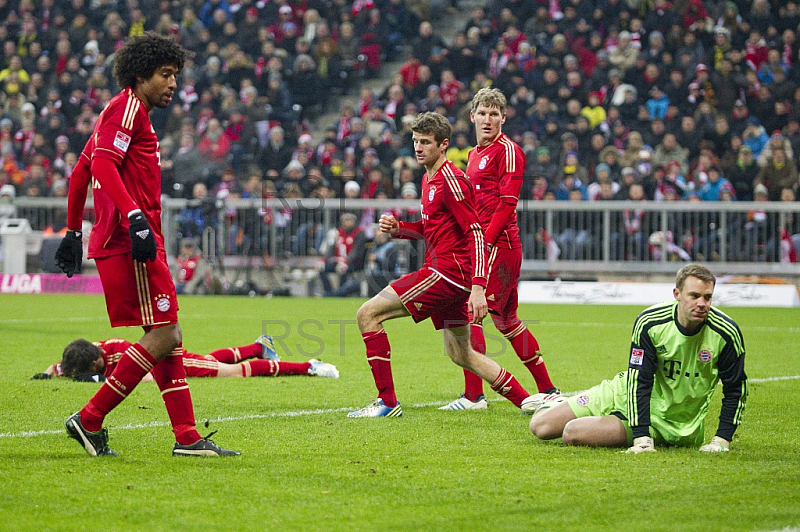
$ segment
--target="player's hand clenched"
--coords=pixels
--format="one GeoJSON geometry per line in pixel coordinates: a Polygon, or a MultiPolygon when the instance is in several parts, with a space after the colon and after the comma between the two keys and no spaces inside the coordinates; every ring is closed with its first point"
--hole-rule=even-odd
{"type": "Polygon", "coordinates": [[[384,214],[380,216],[379,224],[380,230],[385,233],[390,233],[388,234],[394,235],[398,232],[399,228],[399,223],[393,215],[388,215],[384,214]]]}
{"type": "Polygon", "coordinates": [[[82,243],[82,231],[76,231],[68,230],[61,242],[55,254],[55,264],[71,278],[76,273],[80,273],[82,264],[82,254],[83,250],[82,243]]]}
{"type": "Polygon", "coordinates": [[[133,260],[138,262],[155,261],[157,248],[154,236],[149,223],[141,211],[135,211],[129,215],[129,233],[131,241],[131,255],[133,260]]]}

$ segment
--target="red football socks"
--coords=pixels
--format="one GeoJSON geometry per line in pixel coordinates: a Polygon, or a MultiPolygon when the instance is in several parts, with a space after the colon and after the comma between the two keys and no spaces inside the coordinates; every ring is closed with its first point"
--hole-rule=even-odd
{"type": "Polygon", "coordinates": [[[155,359],[137,342],[126,350],[112,373],[80,413],[81,423],[87,431],[94,432],[101,430],[104,417],[127,397],[144,377],[156,364],[155,359]]]}
{"type": "Polygon", "coordinates": [[[538,342],[529,330],[526,327],[521,333],[510,339],[511,344],[519,358],[530,372],[536,383],[539,392],[543,392],[555,387],[551,380],[543,359],[540,355],[538,342]]]}
{"type": "Polygon", "coordinates": [[[260,376],[300,375],[306,375],[311,365],[309,362],[299,363],[284,362],[282,361],[278,362],[270,360],[262,360],[250,360],[246,361],[241,364],[243,377],[260,376]]]}
{"type": "Polygon", "coordinates": [[[155,380],[161,392],[173,429],[177,443],[184,445],[190,445],[202,439],[196,429],[196,425],[191,397],[182,358],[183,350],[180,345],[153,368],[152,372],[155,380]]]}
{"type": "Polygon", "coordinates": [[[244,360],[261,357],[262,351],[262,345],[253,343],[245,346],[227,348],[211,351],[210,356],[223,363],[231,364],[235,364],[244,360]]]}
{"type": "Polygon", "coordinates": [[[395,407],[397,403],[391,368],[390,358],[391,354],[390,345],[385,330],[381,328],[380,330],[371,332],[363,333],[362,337],[366,346],[366,352],[368,360],[378,392],[378,397],[383,400],[384,404],[389,407],[395,407]]]}
{"type": "MultiPolygon", "coordinates": [[[[471,371],[464,369],[465,385],[465,397],[469,400],[475,402],[479,396],[483,394],[483,379],[471,371]]],[[[475,356],[485,356],[486,352],[486,343],[482,325],[474,324],[470,324],[470,341],[473,352],[475,356]]]]}
{"type": "Polygon", "coordinates": [[[520,407],[522,401],[530,395],[518,382],[512,374],[508,373],[505,369],[501,368],[500,373],[491,386],[492,389],[513,403],[515,406],[520,407]]]}

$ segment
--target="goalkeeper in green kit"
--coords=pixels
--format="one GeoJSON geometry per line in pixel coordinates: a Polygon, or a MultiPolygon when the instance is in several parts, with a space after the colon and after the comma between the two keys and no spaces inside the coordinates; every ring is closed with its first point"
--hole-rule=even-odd
{"type": "Polygon", "coordinates": [[[529,430],[540,439],[562,438],[565,445],[617,447],[629,446],[628,453],[654,452],[657,445],[693,446],[705,452],[728,451],[735,431],[741,422],[748,393],[747,377],[744,370],[745,348],[741,332],[733,319],[710,305],[716,279],[708,269],[698,264],[689,264],[678,272],[673,293],[675,300],[652,306],[641,313],[634,323],[628,370],[590,389],[568,398],[554,395],[541,398],[534,404],[522,405],[533,411],[529,430]],[[703,446],[705,421],[711,398],[718,381],[722,382],[723,396],[718,428],[710,442],[703,446]]]}

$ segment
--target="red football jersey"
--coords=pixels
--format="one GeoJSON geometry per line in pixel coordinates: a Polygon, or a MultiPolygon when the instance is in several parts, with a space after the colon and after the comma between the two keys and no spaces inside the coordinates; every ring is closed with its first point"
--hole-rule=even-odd
{"type": "Polygon", "coordinates": [[[474,189],[462,171],[450,161],[446,161],[433,176],[424,175],[422,183],[421,196],[421,220],[417,222],[400,222],[400,230],[396,236],[401,238],[424,239],[426,243],[426,248],[424,265],[440,274],[450,282],[469,290],[474,283],[486,287],[485,261],[486,245],[478,216],[474,206],[474,189]]]}
{"type": "MultiPolygon", "coordinates": [[[[93,134],[81,155],[90,161],[97,157],[109,159],[116,165],[127,193],[138,208],[142,210],[152,229],[159,249],[163,249],[164,243],[161,227],[161,179],[159,141],[150,120],[149,113],[145,105],[129,87],[113,97],[98,118],[93,134]]],[[[92,176],[92,182],[96,219],[90,238],[88,254],[89,258],[103,257],[130,252],[127,212],[121,212],[103,188],[111,185],[103,181],[103,176],[92,176]]]]}
{"type": "Polygon", "coordinates": [[[507,205],[516,207],[522,185],[526,159],[523,150],[507,136],[502,133],[488,146],[477,146],[469,152],[466,174],[475,188],[475,206],[488,241],[498,247],[510,249],[521,247],[516,211],[510,211],[505,215],[503,207],[507,205]],[[502,215],[506,218],[502,226],[497,228],[496,240],[492,242],[492,235],[489,231],[489,227],[495,215],[502,215]]]}
{"type": "Polygon", "coordinates": [[[113,338],[99,342],[92,342],[102,350],[106,365],[104,373],[106,377],[110,376],[122,356],[128,348],[133,345],[129,342],[120,338],[113,338]]]}

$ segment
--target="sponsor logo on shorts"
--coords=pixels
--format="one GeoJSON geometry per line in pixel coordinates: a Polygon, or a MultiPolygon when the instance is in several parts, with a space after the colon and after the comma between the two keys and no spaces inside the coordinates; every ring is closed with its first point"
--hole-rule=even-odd
{"type": "Polygon", "coordinates": [[[589,402],[589,396],[585,395],[580,395],[577,399],[576,401],[579,406],[586,406],[589,402]]]}
{"type": "Polygon", "coordinates": [[[630,364],[635,365],[642,365],[644,353],[643,349],[639,349],[633,348],[631,352],[630,364]]]}
{"type": "Polygon", "coordinates": [[[169,310],[171,305],[170,301],[168,297],[161,297],[157,299],[156,304],[157,309],[162,312],[165,312],[169,310]]]}
{"type": "Polygon", "coordinates": [[[489,158],[488,156],[484,156],[481,160],[478,166],[480,170],[484,170],[486,167],[488,163],[489,158]]]}
{"type": "Polygon", "coordinates": [[[419,302],[414,302],[414,305],[418,312],[422,308],[423,304],[419,302]]]}
{"type": "Polygon", "coordinates": [[[699,352],[698,355],[699,360],[703,362],[708,362],[710,361],[712,357],[711,353],[707,350],[704,349],[699,352]]]}
{"type": "Polygon", "coordinates": [[[127,152],[132,138],[128,135],[120,131],[117,131],[115,137],[113,144],[114,146],[124,152],[127,152]]]}

